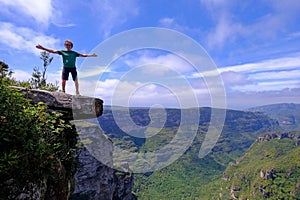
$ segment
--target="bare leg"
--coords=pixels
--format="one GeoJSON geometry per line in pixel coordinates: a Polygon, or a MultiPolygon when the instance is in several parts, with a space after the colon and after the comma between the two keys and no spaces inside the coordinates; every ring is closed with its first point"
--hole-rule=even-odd
{"type": "Polygon", "coordinates": [[[62,80],[62,92],[66,93],[65,92],[66,80],[62,80]]]}
{"type": "Polygon", "coordinates": [[[77,79],[74,81],[76,90],[76,95],[77,95],[81,94],[79,92],[79,86],[78,79],[77,79]]]}

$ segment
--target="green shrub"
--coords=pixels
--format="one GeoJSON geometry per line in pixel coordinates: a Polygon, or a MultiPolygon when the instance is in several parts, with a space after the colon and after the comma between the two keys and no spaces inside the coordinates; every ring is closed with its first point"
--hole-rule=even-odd
{"type": "Polygon", "coordinates": [[[62,114],[58,113],[48,113],[44,104],[40,103],[36,105],[31,104],[29,100],[25,99],[21,93],[14,89],[8,87],[12,81],[6,76],[1,76],[0,79],[0,128],[0,179],[2,183],[8,180],[13,179],[21,184],[24,181],[36,181],[52,174],[58,163],[63,164],[67,172],[72,172],[74,156],[73,148],[76,146],[76,134],[75,127],[62,119],[62,114]]]}

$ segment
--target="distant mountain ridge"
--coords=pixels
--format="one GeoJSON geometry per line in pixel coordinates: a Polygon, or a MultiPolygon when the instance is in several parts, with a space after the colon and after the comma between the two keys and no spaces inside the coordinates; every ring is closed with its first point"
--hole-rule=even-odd
{"type": "Polygon", "coordinates": [[[279,104],[273,104],[249,108],[248,111],[257,112],[261,112],[266,114],[272,118],[277,120],[278,121],[280,126],[285,130],[291,131],[296,130],[300,130],[300,104],[290,103],[281,103],[279,104]]]}

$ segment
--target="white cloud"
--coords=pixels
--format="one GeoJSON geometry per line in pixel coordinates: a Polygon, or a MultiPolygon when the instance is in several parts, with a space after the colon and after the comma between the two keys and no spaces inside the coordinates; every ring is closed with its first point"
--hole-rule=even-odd
{"type": "Polygon", "coordinates": [[[0,0],[0,5],[5,6],[6,9],[12,14],[19,17],[26,16],[32,17],[35,21],[42,24],[47,25],[50,19],[53,12],[53,9],[51,4],[51,0],[42,0],[44,1],[36,0],[0,0]]]}
{"type": "Polygon", "coordinates": [[[221,11],[223,10],[227,10],[228,8],[229,6],[230,8],[231,3],[234,3],[230,1],[230,2],[226,0],[209,0],[211,1],[204,0],[200,0],[201,4],[205,6],[211,13],[213,15],[215,13],[216,17],[217,15],[218,17],[219,13],[217,13],[213,12],[217,8],[221,11]]]}
{"type": "Polygon", "coordinates": [[[16,69],[18,70],[13,70],[13,74],[12,77],[16,79],[18,81],[25,81],[25,82],[27,81],[32,77],[31,74],[26,71],[20,70],[16,69]]]}
{"type": "Polygon", "coordinates": [[[186,26],[181,25],[178,23],[177,22],[175,18],[174,18],[164,17],[166,18],[161,18],[159,21],[159,26],[165,27],[168,28],[182,32],[190,32],[193,30],[191,30],[186,26]]]}
{"type": "MultiPolygon", "coordinates": [[[[145,82],[124,81],[117,79],[107,79],[103,81],[98,81],[96,85],[91,82],[87,81],[80,81],[80,90],[83,95],[94,96],[103,99],[106,105],[134,106],[151,106],[155,104],[168,105],[172,107],[180,107],[179,103],[186,106],[186,107],[190,106],[191,107],[196,106],[195,99],[190,98],[193,97],[195,98],[200,95],[202,99],[204,96],[210,98],[208,89],[200,89],[192,90],[192,88],[188,88],[187,85],[170,85],[158,84],[150,82],[149,83],[145,82]]],[[[208,103],[210,100],[208,98],[208,103]]]]}
{"type": "Polygon", "coordinates": [[[188,35],[199,35],[202,31],[200,27],[196,26],[197,27],[192,27],[187,24],[184,24],[180,19],[167,17],[163,17],[158,20],[158,27],[164,27],[170,29],[175,30],[188,35]]]}
{"type": "Polygon", "coordinates": [[[252,74],[249,75],[249,78],[253,80],[269,80],[286,79],[284,80],[292,79],[296,79],[300,80],[300,70],[291,70],[287,71],[276,71],[264,72],[252,74]]]}
{"type": "Polygon", "coordinates": [[[163,18],[159,20],[159,22],[162,26],[169,27],[173,25],[175,21],[174,18],[169,18],[165,17],[167,18],[163,18]]]}
{"type": "MultiPolygon", "coordinates": [[[[80,90],[83,95],[94,96],[104,100],[104,105],[137,106],[152,106],[156,104],[159,104],[165,107],[179,107],[184,106],[189,107],[196,106],[192,100],[191,102],[191,97],[195,96],[198,102],[198,106],[212,106],[211,98],[215,98],[218,93],[214,88],[208,89],[204,87],[199,87],[192,90],[180,85],[169,88],[154,84],[147,84],[140,82],[122,82],[118,79],[108,79],[104,81],[98,81],[97,85],[87,81],[80,81],[80,90]],[[213,92],[217,92],[216,94],[212,96],[213,92]]],[[[238,85],[237,83],[242,82],[248,77],[241,75],[237,80],[232,82],[233,90],[226,89],[227,96],[226,99],[228,108],[241,109],[264,104],[289,102],[300,103],[299,94],[300,96],[299,82],[298,80],[279,82],[260,82],[256,84],[250,84],[238,85]]],[[[67,92],[71,94],[74,89],[74,85],[73,81],[68,81],[67,92]]],[[[230,75],[231,72],[224,75],[230,75]]],[[[237,75],[234,72],[233,75],[237,75]]]]}
{"type": "Polygon", "coordinates": [[[26,51],[24,52],[34,53],[35,55],[39,55],[40,50],[36,49],[35,46],[40,43],[48,47],[52,48],[58,44],[60,40],[42,34],[32,30],[32,29],[22,27],[18,27],[10,23],[8,23],[0,22],[1,29],[0,30],[0,44],[4,45],[15,50],[26,51]]]}
{"type": "Polygon", "coordinates": [[[232,66],[223,67],[218,69],[220,72],[231,71],[247,73],[261,72],[265,71],[284,70],[293,69],[300,66],[300,58],[299,54],[295,54],[290,56],[273,59],[264,60],[257,63],[250,63],[232,66]]]}
{"type": "Polygon", "coordinates": [[[262,81],[258,82],[255,84],[247,85],[235,86],[234,85],[233,90],[236,90],[246,92],[251,91],[255,92],[262,91],[279,91],[286,88],[292,89],[297,88],[299,88],[300,82],[300,81],[296,80],[286,80],[284,81],[262,81]]]}
{"type": "Polygon", "coordinates": [[[166,72],[167,74],[169,70],[173,70],[177,72],[179,74],[184,74],[188,72],[194,71],[194,69],[191,65],[181,58],[173,54],[166,54],[157,56],[153,56],[145,54],[140,56],[130,57],[129,59],[125,60],[125,63],[133,68],[138,66],[147,65],[161,65],[162,67],[158,71],[156,67],[151,71],[148,70],[147,73],[151,73],[165,75],[166,72]]]}
{"type": "Polygon", "coordinates": [[[286,39],[290,40],[299,38],[300,36],[300,32],[293,32],[289,34],[288,34],[286,39]]]}
{"type": "Polygon", "coordinates": [[[47,82],[50,82],[54,84],[58,81],[59,83],[61,80],[61,70],[57,71],[50,72],[49,69],[49,67],[51,67],[51,64],[50,66],[49,65],[46,73],[46,76],[47,82]]]}
{"type": "Polygon", "coordinates": [[[277,40],[278,37],[285,37],[289,38],[291,35],[286,34],[290,27],[294,28],[297,25],[293,25],[294,23],[298,23],[300,5],[298,1],[292,0],[287,0],[283,3],[284,2],[278,1],[267,1],[267,5],[263,5],[269,7],[269,12],[265,13],[265,15],[257,19],[256,23],[244,28],[247,28],[251,35],[251,37],[258,37],[269,40],[277,40]]]}
{"type": "Polygon", "coordinates": [[[84,95],[89,96],[93,96],[101,98],[105,100],[106,101],[111,98],[113,92],[115,88],[119,83],[119,80],[117,79],[107,79],[104,81],[90,81],[87,79],[79,79],[80,89],[81,93],[84,95]]]}
{"type": "Polygon", "coordinates": [[[211,48],[218,47],[223,47],[224,43],[230,41],[240,32],[241,26],[238,22],[234,21],[233,5],[237,4],[237,3],[241,4],[241,2],[230,1],[222,0],[213,0],[211,1],[201,0],[202,6],[203,4],[206,8],[212,20],[212,25],[207,38],[208,38],[208,44],[211,48]]]}
{"type": "Polygon", "coordinates": [[[228,72],[224,72],[220,75],[222,76],[222,80],[224,81],[225,85],[231,86],[240,85],[245,85],[251,83],[248,76],[245,74],[240,73],[231,71],[226,71],[228,72]]]}
{"type": "Polygon", "coordinates": [[[249,91],[267,91],[280,90],[286,88],[299,88],[300,82],[300,70],[297,69],[300,67],[300,58],[298,53],[293,55],[279,58],[265,60],[255,63],[248,63],[239,65],[223,67],[213,71],[205,71],[200,74],[193,74],[193,77],[197,78],[201,75],[205,78],[216,76],[221,76],[223,80],[227,90],[238,90],[246,92],[249,91]]]}
{"type": "Polygon", "coordinates": [[[96,76],[100,76],[98,75],[105,73],[110,72],[110,69],[105,66],[86,66],[85,64],[84,68],[81,68],[80,71],[80,78],[84,79],[96,76]]]}
{"type": "Polygon", "coordinates": [[[201,0],[200,2],[206,7],[215,25],[209,32],[207,39],[208,48],[212,49],[217,48],[223,48],[224,45],[230,41],[231,43],[235,39],[237,35],[239,35],[243,28],[239,23],[233,20],[232,5],[234,5],[234,1],[218,0],[207,1],[205,0],[201,0]]]}
{"type": "MultiPolygon", "coordinates": [[[[32,73],[30,73],[27,71],[22,70],[18,69],[12,70],[13,72],[12,76],[15,80],[20,81],[25,81],[25,82],[29,81],[32,77],[32,73]]],[[[58,84],[58,86],[60,86],[61,78],[61,71],[53,72],[46,71],[46,77],[47,83],[58,84]]],[[[41,67],[40,70],[41,72],[41,67]]]]}
{"type": "Polygon", "coordinates": [[[144,85],[140,85],[140,87],[136,88],[133,87],[133,92],[126,96],[122,94],[119,96],[125,98],[121,101],[119,101],[119,98],[114,100],[121,103],[128,102],[134,105],[152,106],[156,104],[164,105],[166,107],[197,107],[201,105],[205,105],[209,104],[211,100],[210,92],[205,88],[198,89],[194,89],[190,88],[185,85],[171,86],[152,84],[148,84],[144,85]]]}
{"type": "Polygon", "coordinates": [[[110,35],[112,30],[117,27],[123,25],[130,17],[134,17],[138,15],[139,11],[138,2],[135,0],[120,1],[118,0],[95,0],[90,3],[91,10],[95,13],[93,14],[98,18],[99,22],[98,24],[100,28],[104,33],[104,37],[106,38],[110,35]]]}

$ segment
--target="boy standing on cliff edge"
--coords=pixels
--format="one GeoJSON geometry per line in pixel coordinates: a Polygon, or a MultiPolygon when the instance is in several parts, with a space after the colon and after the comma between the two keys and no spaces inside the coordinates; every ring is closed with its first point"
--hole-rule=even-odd
{"type": "Polygon", "coordinates": [[[94,57],[98,56],[94,53],[92,54],[82,54],[72,50],[73,46],[73,45],[72,41],[68,40],[67,39],[64,43],[66,50],[54,50],[46,48],[40,45],[40,44],[35,47],[37,48],[46,51],[50,53],[58,54],[62,56],[63,61],[62,80],[62,92],[65,92],[66,81],[68,80],[69,74],[70,73],[71,73],[74,83],[75,83],[76,95],[79,95],[79,86],[77,74],[76,65],[76,58],[79,57],[94,57]]]}

